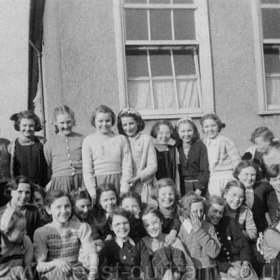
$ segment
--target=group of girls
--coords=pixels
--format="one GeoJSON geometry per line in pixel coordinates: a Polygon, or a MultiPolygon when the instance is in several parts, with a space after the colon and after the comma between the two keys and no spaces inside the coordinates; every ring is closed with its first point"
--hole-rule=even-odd
{"type": "MultiPolygon", "coordinates": [[[[117,117],[109,107],[101,105],[95,109],[91,117],[91,123],[95,128],[95,132],[85,137],[73,131],[75,119],[72,109],[64,105],[54,109],[55,136],[45,141],[34,134],[41,129],[40,120],[32,111],[25,111],[11,116],[15,128],[21,135],[11,144],[1,141],[1,168],[1,188],[5,185],[5,199],[1,200],[0,218],[5,216],[7,211],[19,213],[8,216],[8,231],[1,228],[1,247],[26,244],[27,249],[21,255],[11,250],[0,252],[0,257],[5,259],[3,270],[0,264],[0,277],[16,273],[7,268],[15,255],[24,256],[30,254],[30,242],[34,242],[34,253],[37,273],[45,279],[56,279],[56,275],[63,279],[76,279],[80,277],[107,279],[131,279],[135,277],[143,279],[219,279],[215,259],[220,253],[221,245],[213,226],[204,220],[204,200],[214,195],[225,198],[225,207],[224,215],[233,218],[250,245],[255,258],[254,267],[263,266],[265,261],[273,258],[259,255],[256,244],[258,235],[264,232],[262,243],[263,247],[273,246],[276,237],[271,241],[267,236],[266,227],[277,229],[278,207],[280,200],[280,162],[275,154],[279,144],[269,129],[262,127],[253,132],[251,139],[254,144],[244,155],[242,160],[233,141],[219,133],[225,125],[216,114],[206,114],[201,119],[202,130],[206,137],[202,142],[196,125],[191,119],[183,118],[178,121],[175,127],[167,120],[155,122],[150,135],[143,133],[145,124],[140,114],[131,108],[122,109],[117,117]],[[9,239],[9,235],[18,230],[19,226],[26,229],[27,238],[9,239]],[[119,135],[112,130],[116,122],[119,135]],[[22,218],[26,223],[19,223],[22,218]],[[9,178],[14,179],[7,184],[9,178]]],[[[30,259],[21,257],[21,265],[28,269],[15,271],[28,279],[35,273],[33,262],[30,272],[30,259]]]]}

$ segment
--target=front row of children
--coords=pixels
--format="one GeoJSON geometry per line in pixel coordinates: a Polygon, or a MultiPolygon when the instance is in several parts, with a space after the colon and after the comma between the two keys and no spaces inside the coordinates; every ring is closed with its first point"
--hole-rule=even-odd
{"type": "MultiPolygon", "coordinates": [[[[177,204],[176,185],[171,179],[162,179],[158,181],[157,190],[158,207],[148,206],[142,210],[141,199],[137,193],[128,192],[119,199],[115,187],[111,184],[104,185],[97,190],[96,203],[92,210],[91,196],[83,189],[70,195],[58,189],[47,193],[43,203],[38,190],[25,177],[21,176],[8,186],[7,190],[10,194],[10,201],[3,209],[0,227],[1,238],[0,265],[0,279],[33,279],[37,277],[44,279],[121,279],[196,279],[200,280],[217,279],[257,279],[254,256],[246,235],[227,211],[233,200],[228,198],[231,190],[236,192],[239,187],[239,182],[231,181],[226,185],[227,194],[224,199],[218,196],[210,196],[207,201],[195,192],[188,192],[177,204]],[[36,205],[41,208],[39,212],[35,206],[30,205],[37,196],[36,205]],[[34,244],[34,262],[32,240],[34,244]],[[30,230],[33,226],[34,235],[30,230]]],[[[278,257],[280,249],[278,245],[280,238],[279,219],[265,231],[262,246],[265,258],[271,261],[263,267],[268,271],[274,271],[279,264],[278,257]]],[[[240,198],[237,198],[235,204],[240,203],[240,198]]],[[[279,279],[279,275],[274,278],[279,279]]]]}

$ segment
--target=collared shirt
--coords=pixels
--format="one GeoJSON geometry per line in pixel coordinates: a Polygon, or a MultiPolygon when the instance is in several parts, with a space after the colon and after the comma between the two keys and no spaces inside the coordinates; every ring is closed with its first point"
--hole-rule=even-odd
{"type": "Polygon", "coordinates": [[[118,244],[120,248],[123,248],[124,243],[129,242],[130,245],[135,246],[135,242],[129,237],[127,241],[123,241],[123,240],[117,237],[116,236],[115,240],[117,244],[118,244]]]}

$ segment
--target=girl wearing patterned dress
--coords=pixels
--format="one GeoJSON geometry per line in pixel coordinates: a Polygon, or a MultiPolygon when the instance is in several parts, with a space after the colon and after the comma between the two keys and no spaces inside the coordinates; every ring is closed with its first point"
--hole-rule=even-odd
{"type": "Polygon", "coordinates": [[[83,279],[94,280],[97,272],[98,258],[94,242],[92,238],[92,234],[90,226],[86,223],[80,223],[79,221],[71,219],[73,210],[72,207],[72,203],[69,195],[60,190],[48,192],[46,199],[46,207],[47,211],[52,217],[52,222],[36,230],[34,236],[34,252],[37,263],[37,270],[42,279],[52,279],[71,280],[75,277],[76,273],[80,275],[85,274],[83,279]],[[89,271],[86,270],[82,264],[78,262],[80,248],[82,248],[84,256],[87,256],[87,264],[89,264],[89,271]],[[87,274],[89,274],[87,279],[87,274]]]}
{"type": "Polygon", "coordinates": [[[44,149],[45,158],[52,171],[52,178],[48,186],[48,190],[53,190],[60,189],[68,193],[82,187],[83,183],[82,168],[82,144],[84,136],[72,130],[75,123],[75,119],[74,112],[68,106],[64,105],[54,109],[54,115],[56,135],[46,142],[44,149]]]}

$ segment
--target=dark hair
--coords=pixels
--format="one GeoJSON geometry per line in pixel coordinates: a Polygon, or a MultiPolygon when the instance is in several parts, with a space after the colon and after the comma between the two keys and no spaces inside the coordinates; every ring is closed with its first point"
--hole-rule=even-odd
{"type": "Polygon", "coordinates": [[[42,195],[43,200],[44,200],[46,196],[46,192],[45,192],[44,188],[37,184],[32,184],[34,189],[34,193],[36,192],[40,193],[41,197],[42,195]]]}
{"type": "Polygon", "coordinates": [[[22,111],[18,113],[13,114],[10,118],[10,120],[14,121],[14,127],[16,131],[20,131],[20,124],[21,120],[25,118],[26,119],[30,119],[34,120],[35,126],[35,130],[36,132],[41,130],[42,128],[41,122],[39,118],[33,111],[29,110],[25,111],[22,111]]]}
{"type": "Polygon", "coordinates": [[[157,138],[157,135],[160,129],[161,124],[162,125],[166,125],[165,126],[169,127],[171,136],[171,138],[175,138],[175,129],[170,121],[166,120],[160,120],[156,122],[152,127],[151,132],[151,136],[155,138],[157,138]]]}
{"type": "Polygon", "coordinates": [[[238,177],[242,170],[248,167],[253,167],[255,169],[256,173],[256,179],[258,175],[258,167],[253,161],[249,160],[241,160],[235,168],[233,172],[233,176],[238,180],[240,179],[238,177]]]}
{"type": "MultiPolygon", "coordinates": [[[[54,120],[57,121],[57,116],[62,115],[68,115],[72,118],[73,122],[73,126],[77,125],[76,124],[75,116],[74,112],[71,108],[66,105],[61,105],[63,106],[56,107],[54,110],[54,120]]],[[[55,123],[55,133],[58,133],[59,131],[57,126],[55,123]]]]}
{"type": "Polygon", "coordinates": [[[201,196],[197,194],[193,191],[190,191],[181,198],[180,203],[180,212],[183,217],[184,215],[184,218],[188,218],[190,215],[191,210],[191,206],[193,203],[202,202],[202,203],[204,207],[204,200],[201,196]]]}
{"type": "Polygon", "coordinates": [[[95,128],[95,121],[97,113],[107,113],[111,115],[112,125],[114,125],[116,120],[116,118],[115,114],[112,109],[105,105],[101,105],[97,107],[93,112],[91,118],[91,123],[95,128]]]}
{"type": "Polygon", "coordinates": [[[149,214],[152,214],[158,217],[162,223],[164,222],[164,218],[162,213],[161,213],[159,209],[158,209],[153,206],[147,206],[144,210],[141,216],[143,221],[144,216],[145,216],[149,214]]]}
{"type": "Polygon", "coordinates": [[[70,195],[67,193],[61,190],[54,190],[47,192],[47,194],[45,200],[45,205],[50,208],[53,203],[58,199],[62,197],[66,197],[69,199],[71,206],[71,210],[72,208],[70,219],[73,215],[73,209],[74,209],[72,200],[70,195]]]}
{"type": "Polygon", "coordinates": [[[112,213],[108,218],[108,223],[110,227],[112,226],[112,222],[115,216],[121,216],[127,219],[129,222],[130,224],[131,214],[130,212],[126,210],[121,208],[117,208],[117,209],[112,212],[112,213]]]}
{"type": "Polygon", "coordinates": [[[218,127],[218,131],[219,133],[222,129],[222,128],[226,127],[226,124],[222,122],[220,118],[215,114],[214,113],[210,113],[205,115],[201,118],[200,122],[202,127],[202,131],[203,129],[203,122],[208,119],[211,119],[217,123],[218,127]]]}
{"type": "Polygon", "coordinates": [[[101,209],[102,213],[104,211],[101,206],[100,203],[100,199],[103,192],[112,191],[115,193],[117,202],[117,206],[119,203],[119,199],[118,194],[116,188],[113,184],[109,183],[105,184],[100,185],[97,189],[96,196],[96,206],[100,212],[101,209]]]}
{"type": "MultiPolygon", "coordinates": [[[[187,118],[182,118],[179,120],[178,121],[176,125],[176,131],[179,136],[179,132],[178,132],[180,124],[187,124],[191,125],[194,131],[194,135],[192,141],[193,143],[198,141],[200,139],[200,135],[198,131],[197,127],[193,121],[191,119],[187,118]]],[[[182,142],[181,138],[179,141],[182,142]]]]}
{"type": "Polygon", "coordinates": [[[145,126],[145,123],[140,114],[140,113],[130,108],[126,108],[122,110],[121,110],[117,118],[117,126],[119,133],[126,136],[126,135],[123,129],[121,119],[124,117],[131,117],[136,121],[137,125],[137,133],[138,133],[143,130],[144,130],[145,126]]]}
{"type": "Polygon", "coordinates": [[[74,205],[75,205],[75,204],[78,200],[85,199],[89,199],[90,202],[92,202],[92,201],[91,197],[86,189],[80,188],[80,189],[72,191],[70,194],[74,205]]]}
{"type": "Polygon", "coordinates": [[[210,208],[213,204],[216,204],[221,206],[225,206],[226,203],[224,198],[221,197],[216,195],[214,195],[210,196],[205,202],[204,200],[205,209],[205,213],[207,213],[210,208]]]}
{"type": "Polygon", "coordinates": [[[274,136],[272,132],[266,127],[258,127],[253,131],[251,135],[250,140],[253,143],[255,143],[255,139],[259,137],[261,137],[265,140],[267,140],[271,143],[273,142],[274,136]]]}
{"type": "Polygon", "coordinates": [[[245,201],[245,195],[246,189],[244,185],[239,181],[235,180],[232,180],[228,182],[225,187],[222,193],[222,197],[224,197],[224,195],[228,193],[228,192],[231,188],[232,187],[237,187],[243,190],[244,194],[244,203],[245,201]]]}
{"type": "Polygon", "coordinates": [[[29,184],[30,186],[30,192],[31,194],[29,203],[33,203],[34,195],[34,186],[26,176],[21,175],[16,177],[14,178],[16,179],[9,181],[5,187],[4,194],[10,201],[11,199],[11,192],[18,189],[18,185],[21,183],[29,184]]]}
{"type": "Polygon", "coordinates": [[[267,175],[268,181],[270,178],[274,178],[277,177],[280,173],[280,164],[273,164],[269,166],[267,171],[267,175]]]}
{"type": "Polygon", "coordinates": [[[175,182],[170,178],[163,178],[159,180],[158,180],[156,184],[156,196],[158,199],[159,190],[164,187],[171,187],[173,189],[175,196],[175,204],[178,200],[179,196],[177,192],[177,187],[175,182]]]}
{"type": "Polygon", "coordinates": [[[120,197],[119,204],[122,205],[123,200],[125,200],[127,198],[131,198],[137,201],[137,202],[141,210],[142,208],[141,196],[137,193],[132,191],[128,191],[130,192],[125,193],[120,197]]]}

